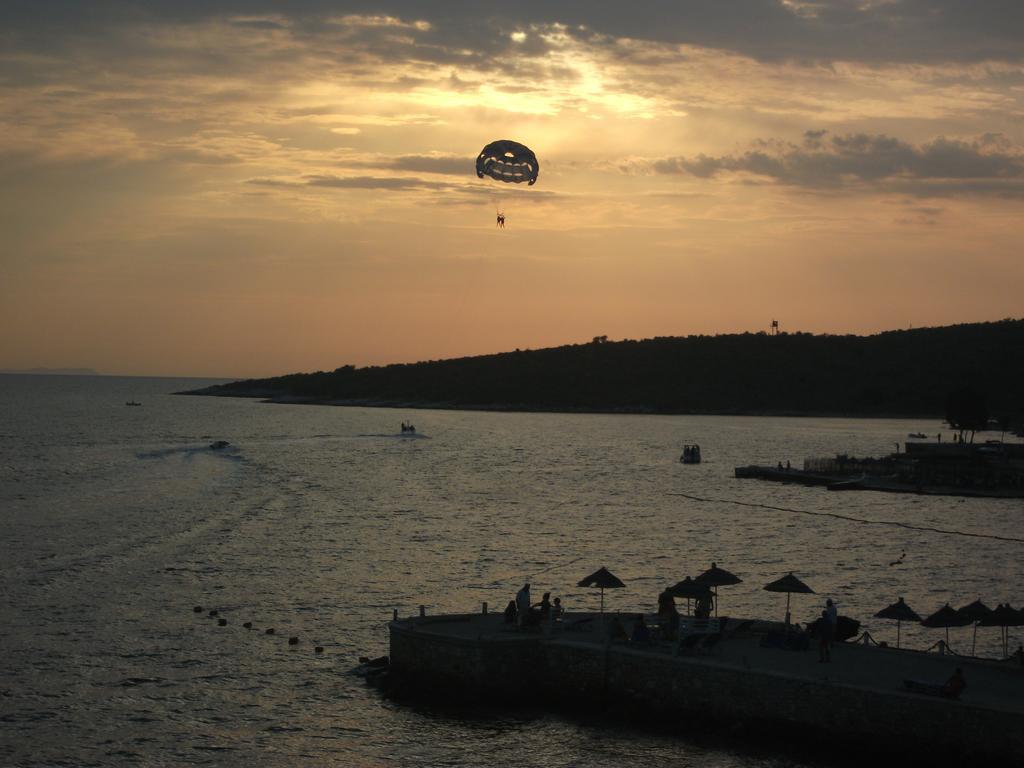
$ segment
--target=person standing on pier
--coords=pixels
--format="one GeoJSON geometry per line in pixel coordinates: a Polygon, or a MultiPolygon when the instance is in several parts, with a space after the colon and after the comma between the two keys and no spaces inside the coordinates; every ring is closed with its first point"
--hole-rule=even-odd
{"type": "Polygon", "coordinates": [[[822,610],[821,619],[818,623],[819,649],[819,663],[826,663],[831,661],[830,654],[831,643],[834,636],[834,626],[829,619],[827,610],[822,610]]]}
{"type": "Polygon", "coordinates": [[[826,601],[825,615],[829,624],[831,625],[831,633],[833,638],[835,637],[838,627],[838,617],[837,608],[830,597],[826,601]]]}
{"type": "Polygon", "coordinates": [[[518,626],[521,628],[525,626],[531,608],[530,587],[530,583],[525,583],[516,595],[516,599],[518,626]]]}

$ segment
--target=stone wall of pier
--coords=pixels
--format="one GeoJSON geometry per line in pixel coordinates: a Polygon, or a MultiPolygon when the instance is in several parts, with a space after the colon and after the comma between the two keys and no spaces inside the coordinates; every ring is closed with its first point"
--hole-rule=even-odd
{"type": "Polygon", "coordinates": [[[597,696],[611,705],[664,718],[695,713],[721,723],[774,723],[811,728],[821,734],[840,734],[844,740],[864,737],[879,747],[891,746],[902,751],[909,742],[930,744],[934,749],[959,754],[1015,755],[1024,760],[1024,730],[1021,716],[896,690],[887,692],[741,669],[694,658],[652,654],[613,645],[602,649],[586,644],[551,643],[544,648],[545,678],[552,694],[566,700],[574,697],[592,702],[597,696]]]}
{"type": "Polygon", "coordinates": [[[390,635],[390,655],[392,672],[402,680],[428,690],[435,689],[448,694],[499,696],[513,698],[527,696],[531,691],[532,670],[543,663],[542,637],[525,639],[517,637],[513,640],[468,638],[453,634],[440,634],[428,631],[431,625],[467,621],[468,617],[455,616],[421,619],[410,622],[393,623],[390,635]]]}
{"type": "MultiPolygon", "coordinates": [[[[876,748],[906,752],[908,744],[924,744],[948,754],[1010,757],[1010,765],[1024,760],[1024,724],[1020,715],[895,690],[883,691],[805,679],[718,664],[712,660],[649,653],[620,646],[535,638],[474,638],[432,632],[422,619],[391,624],[391,657],[393,673],[399,680],[445,696],[473,696],[496,700],[558,701],[569,706],[606,705],[634,713],[645,712],[660,719],[686,718],[696,714],[724,724],[777,724],[850,740],[862,739],[876,748]]],[[[455,617],[438,617],[429,621],[459,620],[455,617]]]]}

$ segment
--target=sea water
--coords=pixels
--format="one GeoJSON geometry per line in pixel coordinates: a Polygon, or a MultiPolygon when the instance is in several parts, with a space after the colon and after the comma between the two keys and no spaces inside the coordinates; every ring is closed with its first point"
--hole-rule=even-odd
{"type": "MultiPolygon", "coordinates": [[[[390,615],[479,611],[483,602],[500,611],[526,579],[537,597],[549,590],[571,611],[597,609],[598,593],[574,586],[585,575],[605,565],[627,584],[604,595],[608,610],[654,610],[661,589],[716,562],[744,580],[720,591],[720,614],[782,619],[786,598],[761,587],[792,570],[818,593],[792,597],[793,620],[812,620],[828,595],[878,641],[895,642],[896,626],[871,615],[901,596],[922,615],[982,598],[988,605],[1024,599],[1022,501],[829,491],[733,478],[735,465],[801,463],[806,456],[886,455],[911,432],[939,433],[938,421],[730,417],[535,414],[269,405],[252,400],[172,395],[210,382],[200,380],[0,375],[0,765],[139,765],[576,766],[793,766],[806,764],[800,753],[735,742],[727,736],[695,736],[534,708],[461,709],[389,700],[352,672],[360,656],[385,655],[390,615]],[[683,443],[701,444],[703,464],[679,464],[683,443]],[[414,422],[419,438],[401,437],[402,421],[414,422]]],[[[903,625],[902,644],[923,649],[944,638],[944,631],[903,625]]],[[[981,628],[977,653],[998,654],[999,630],[981,628]]],[[[974,634],[969,628],[950,630],[951,647],[968,653],[974,634]]],[[[1011,629],[1012,648],[1024,633],[1011,629]]]]}

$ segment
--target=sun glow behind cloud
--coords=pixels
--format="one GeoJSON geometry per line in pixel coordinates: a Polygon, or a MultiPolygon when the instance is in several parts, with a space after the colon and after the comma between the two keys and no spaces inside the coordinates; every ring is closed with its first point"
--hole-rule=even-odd
{"type": "MultiPolygon", "coordinates": [[[[724,44],[717,40],[667,39],[671,24],[614,35],[599,17],[591,24],[524,19],[501,25],[381,4],[380,10],[312,18],[279,10],[268,14],[147,17],[72,30],[13,25],[0,59],[0,209],[6,237],[0,303],[0,336],[0,365],[85,365],[113,371],[252,374],[439,357],[590,339],[754,329],[776,314],[807,330],[847,332],[1013,315],[1023,278],[1016,242],[1023,186],[1024,69],[1017,60],[823,59],[814,45],[803,58],[764,55],[770,36],[724,44]],[[472,170],[479,147],[495,138],[518,138],[538,151],[541,181],[527,189],[478,180],[472,170]],[[495,208],[505,209],[510,228],[494,231],[495,208]]],[[[828,7],[791,3],[802,24],[827,23],[828,7]]]]}

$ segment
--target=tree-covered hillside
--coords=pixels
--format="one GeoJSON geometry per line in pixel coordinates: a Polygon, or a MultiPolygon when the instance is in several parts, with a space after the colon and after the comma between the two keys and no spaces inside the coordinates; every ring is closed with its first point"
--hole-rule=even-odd
{"type": "Polygon", "coordinates": [[[592,342],[555,348],[378,367],[343,366],[337,370],[236,382],[197,391],[202,394],[374,405],[535,410],[680,413],[897,415],[943,417],[949,393],[967,387],[985,396],[991,416],[1019,415],[1024,409],[1024,319],[887,332],[872,336],[750,333],[713,336],[665,337],[646,340],[610,342],[599,336],[592,342]]]}

